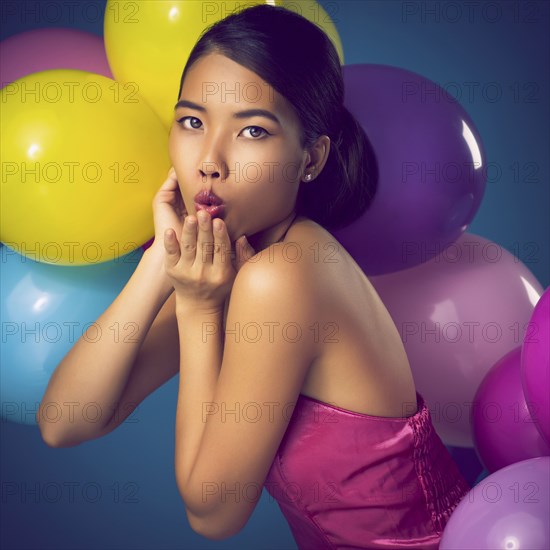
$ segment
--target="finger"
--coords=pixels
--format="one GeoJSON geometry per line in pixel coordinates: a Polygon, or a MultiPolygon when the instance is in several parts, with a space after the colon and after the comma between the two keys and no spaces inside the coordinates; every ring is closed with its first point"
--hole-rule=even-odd
{"type": "Polygon", "coordinates": [[[155,194],[152,202],[153,206],[160,204],[167,203],[172,205],[172,208],[175,200],[179,200],[178,197],[181,193],[180,193],[178,181],[174,173],[174,177],[168,177],[165,181],[159,188],[155,194]]]}
{"type": "Polygon", "coordinates": [[[182,197],[178,187],[174,193],[175,197],[174,202],[174,210],[180,220],[183,221],[187,215],[187,211],[182,197]]]}
{"type": "Polygon", "coordinates": [[[197,218],[194,216],[187,216],[184,221],[180,238],[180,249],[181,257],[183,260],[192,264],[196,260],[197,248],[197,218]]]}
{"type": "Polygon", "coordinates": [[[198,212],[197,211],[198,225],[197,248],[197,254],[196,261],[208,264],[211,264],[213,259],[213,251],[214,239],[212,229],[212,220],[210,214],[203,210],[198,212]]]}
{"type": "Polygon", "coordinates": [[[213,222],[214,248],[213,261],[213,265],[223,268],[227,267],[227,264],[231,263],[231,241],[225,223],[220,219],[215,219],[213,222]]]}
{"type": "Polygon", "coordinates": [[[168,173],[166,179],[162,185],[159,190],[162,191],[172,191],[179,187],[175,169],[172,167],[168,173]]]}
{"type": "Polygon", "coordinates": [[[165,267],[171,267],[175,266],[178,262],[180,257],[180,246],[177,240],[176,234],[173,229],[166,229],[164,233],[164,245],[166,253],[165,256],[165,267]]]}
{"type": "Polygon", "coordinates": [[[160,187],[155,196],[156,202],[169,203],[173,207],[177,206],[178,202],[182,201],[181,191],[177,182],[170,182],[168,180],[160,187]]]}

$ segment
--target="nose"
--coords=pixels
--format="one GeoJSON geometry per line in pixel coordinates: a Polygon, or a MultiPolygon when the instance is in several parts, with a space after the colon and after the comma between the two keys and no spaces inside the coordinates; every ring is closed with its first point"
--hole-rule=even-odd
{"type": "Polygon", "coordinates": [[[228,172],[227,162],[223,153],[223,144],[221,140],[221,136],[217,137],[213,136],[209,138],[206,136],[203,144],[203,149],[199,161],[198,170],[204,184],[209,179],[216,179],[221,178],[221,182],[227,178],[228,172]]]}
{"type": "Polygon", "coordinates": [[[220,178],[220,168],[218,164],[214,162],[210,161],[203,161],[199,170],[204,183],[210,178],[212,179],[216,178],[220,178]]]}

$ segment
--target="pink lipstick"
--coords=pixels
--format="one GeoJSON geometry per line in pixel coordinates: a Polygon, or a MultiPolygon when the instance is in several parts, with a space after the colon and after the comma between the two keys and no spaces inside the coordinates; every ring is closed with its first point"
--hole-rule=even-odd
{"type": "Polygon", "coordinates": [[[204,189],[195,195],[195,209],[198,213],[199,210],[206,210],[212,218],[216,217],[220,217],[223,215],[225,207],[221,198],[211,191],[206,189],[204,189]]]}
{"type": "Polygon", "coordinates": [[[201,210],[205,210],[209,213],[212,218],[216,217],[220,217],[224,214],[225,205],[222,204],[209,206],[204,204],[200,204],[195,201],[195,208],[197,212],[201,210]]]}

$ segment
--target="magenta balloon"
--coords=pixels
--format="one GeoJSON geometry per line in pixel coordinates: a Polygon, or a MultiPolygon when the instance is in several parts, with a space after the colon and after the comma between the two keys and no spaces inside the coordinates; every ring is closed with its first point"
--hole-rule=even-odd
{"type": "Polygon", "coordinates": [[[538,457],[515,463],[497,471],[480,481],[460,502],[453,512],[445,527],[439,546],[439,550],[508,550],[513,549],[548,550],[550,546],[550,485],[550,457],[538,457]]]}
{"type": "Polygon", "coordinates": [[[408,270],[369,278],[400,332],[409,360],[417,389],[426,398],[437,433],[447,446],[474,447],[470,420],[470,415],[475,393],[486,373],[501,357],[521,344],[527,325],[543,289],[531,271],[508,251],[497,244],[474,234],[465,233],[438,257],[408,270]]]}
{"type": "Polygon", "coordinates": [[[434,257],[452,243],[465,231],[477,212],[485,190],[486,172],[484,147],[476,127],[461,105],[435,83],[420,75],[400,68],[384,65],[361,64],[344,66],[345,104],[361,124],[370,140],[377,161],[379,176],[377,193],[369,209],[357,220],[346,227],[333,232],[335,236],[368,275],[378,275],[410,268],[434,257]]]}
{"type": "Polygon", "coordinates": [[[521,368],[522,378],[522,383],[531,415],[535,421],[537,429],[546,442],[550,444],[550,286],[545,291],[536,305],[529,324],[529,329],[526,333],[522,348],[521,368]]]}
{"type": "Polygon", "coordinates": [[[113,79],[108,63],[104,47],[103,38],[97,35],[81,30],[65,28],[42,28],[28,31],[11,36],[0,43],[0,88],[18,79],[33,73],[51,69],[75,69],[99,74],[113,79]]]}
{"type": "Polygon", "coordinates": [[[487,373],[477,390],[474,398],[473,415],[473,438],[476,451],[486,469],[492,472],[514,463],[531,458],[550,455],[550,447],[540,434],[529,412],[521,383],[521,346],[518,346],[499,360],[487,373]]]}

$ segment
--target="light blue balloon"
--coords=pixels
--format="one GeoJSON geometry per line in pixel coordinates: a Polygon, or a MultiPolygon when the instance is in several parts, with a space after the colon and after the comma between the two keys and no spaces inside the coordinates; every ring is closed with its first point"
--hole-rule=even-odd
{"type": "MultiPolygon", "coordinates": [[[[18,254],[7,246],[0,246],[0,297],[1,341],[0,352],[0,417],[5,420],[36,426],[35,415],[53,371],[77,340],[85,333],[88,340],[93,341],[99,337],[115,337],[116,326],[100,335],[94,322],[108,307],[124,287],[135,270],[143,254],[141,247],[115,260],[94,265],[72,266],[53,265],[34,261],[18,254]]],[[[129,333],[119,327],[121,340],[129,333]]]]}

